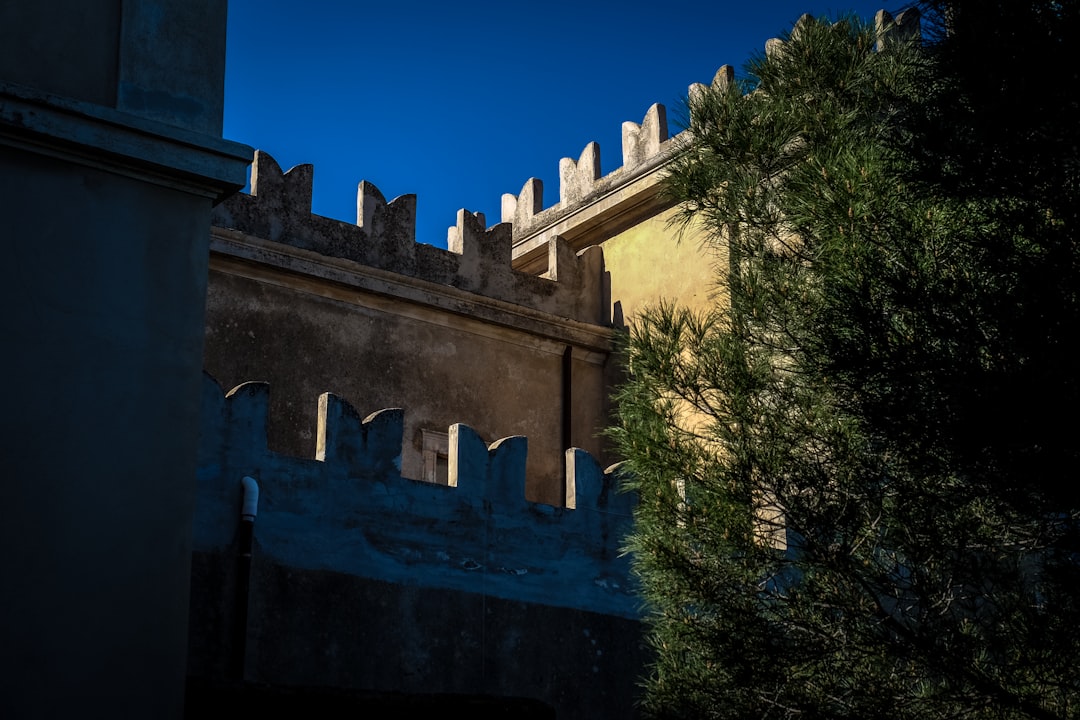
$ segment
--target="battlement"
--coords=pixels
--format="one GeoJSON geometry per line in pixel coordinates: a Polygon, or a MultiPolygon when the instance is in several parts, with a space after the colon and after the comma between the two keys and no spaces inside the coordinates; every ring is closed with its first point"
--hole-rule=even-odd
{"type": "MultiPolygon", "coordinates": [[[[251,237],[462,290],[582,322],[608,324],[608,310],[603,298],[603,260],[600,248],[584,248],[578,253],[559,237],[551,237],[546,245],[547,271],[540,276],[514,271],[511,266],[512,230],[507,222],[486,229],[484,215],[459,209],[456,226],[449,228],[447,250],[415,241],[416,197],[405,194],[388,202],[376,186],[365,180],[358,185],[356,225],[311,213],[313,166],[301,164],[284,173],[268,152],[256,151],[251,173],[251,194],[236,194],[214,208],[212,222],[215,227],[234,230],[251,237]]],[[[212,250],[228,253],[228,248],[218,243],[212,250]]]]}
{"type": "MultiPolygon", "coordinates": [[[[624,121],[621,130],[622,166],[602,177],[600,145],[590,141],[578,156],[559,159],[559,201],[545,208],[543,181],[531,176],[517,193],[502,194],[499,223],[487,228],[484,214],[458,210],[456,224],[447,229],[447,251],[416,241],[416,195],[403,195],[388,202],[375,185],[363,180],[358,187],[356,224],[311,214],[313,167],[301,164],[284,173],[269,154],[257,150],[251,173],[251,193],[235,195],[214,209],[213,224],[271,241],[454,287],[578,320],[608,324],[596,257],[578,257],[587,249],[645,217],[654,217],[668,205],[658,192],[661,170],[680,147],[681,135],[670,136],[665,105],[653,103],[640,122],[624,121]],[[558,279],[558,288],[535,283],[531,278],[558,279]]],[[[920,37],[920,14],[913,7],[894,16],[882,9],[875,16],[878,51],[893,43],[920,37]]],[[[734,68],[724,64],[712,80],[713,87],[734,81],[734,68]]],[[[767,57],[781,50],[785,41],[775,37],[764,44],[767,57]]],[[[812,16],[804,14],[791,30],[794,36],[812,16]]],[[[687,90],[691,99],[706,87],[694,82],[687,90]]]]}
{"type": "MultiPolygon", "coordinates": [[[[913,6],[894,15],[883,9],[877,11],[874,20],[876,39],[875,50],[879,52],[896,43],[918,41],[921,37],[921,13],[913,6]]],[[[782,50],[786,42],[779,38],[772,38],[765,42],[765,55],[771,57],[782,50]]],[[[809,14],[803,14],[795,23],[791,32],[791,37],[797,37],[799,33],[814,18],[809,14]]]]}
{"type": "Polygon", "coordinates": [[[282,455],[268,450],[266,435],[270,391],[267,383],[245,382],[226,394],[210,376],[204,375],[202,428],[194,541],[197,552],[217,552],[231,544],[241,513],[243,477],[253,478],[259,485],[256,534],[261,554],[284,566],[336,572],[388,582],[437,587],[632,618],[637,617],[637,603],[632,592],[628,559],[620,553],[622,539],[630,524],[634,497],[616,492],[614,469],[602,470],[590,453],[573,448],[566,451],[566,507],[530,503],[524,499],[527,438],[514,436],[487,443],[465,424],[449,426],[449,486],[408,479],[399,474],[404,410],[391,408],[363,417],[345,401],[327,392],[319,398],[316,457],[307,459],[282,455]]]}
{"type": "Polygon", "coordinates": [[[599,243],[635,219],[654,214],[661,208],[657,201],[657,172],[675,153],[677,143],[669,135],[665,105],[656,102],[647,111],[641,123],[627,121],[622,124],[622,166],[601,177],[600,144],[589,142],[577,159],[563,157],[559,162],[559,202],[544,208],[542,181],[534,177],[527,180],[518,194],[506,193],[501,198],[502,221],[512,226],[515,266],[529,272],[540,272],[546,267],[543,246],[554,237],[564,237],[574,247],[586,246],[580,238],[603,226],[606,233],[596,238],[599,243]],[[591,212],[581,212],[585,208],[592,208],[591,212]]]}
{"type": "Polygon", "coordinates": [[[543,208],[543,182],[534,177],[527,180],[519,194],[503,194],[501,205],[503,222],[512,224],[515,237],[529,234],[531,229],[548,221],[571,205],[589,201],[606,190],[653,170],[667,158],[670,147],[665,107],[657,102],[649,108],[640,124],[628,121],[622,124],[622,150],[623,164],[607,176],[601,177],[600,146],[595,142],[588,143],[576,162],[573,158],[562,158],[559,163],[560,186],[558,203],[548,208],[543,208]]]}
{"type": "MultiPolygon", "coordinates": [[[[622,126],[622,166],[605,176],[600,175],[600,145],[594,141],[587,144],[578,159],[562,158],[559,162],[559,202],[546,208],[543,201],[543,183],[535,177],[527,180],[519,194],[503,194],[501,204],[503,222],[512,223],[515,268],[538,273],[544,266],[543,246],[553,236],[564,237],[574,248],[601,242],[644,218],[655,216],[668,207],[659,191],[659,179],[663,168],[686,138],[684,133],[670,136],[664,105],[657,103],[650,107],[641,123],[624,122],[622,126]]],[[[894,16],[882,9],[875,16],[878,51],[896,42],[920,38],[919,10],[911,8],[894,16]]],[[[712,87],[726,86],[734,81],[735,73],[731,64],[719,68],[711,82],[712,87]]],[[[780,51],[785,42],[774,37],[766,42],[764,48],[766,56],[780,51]]],[[[689,104],[708,86],[695,82],[688,87],[689,104]]],[[[793,35],[813,17],[807,14],[799,18],[792,30],[793,35]]]]}

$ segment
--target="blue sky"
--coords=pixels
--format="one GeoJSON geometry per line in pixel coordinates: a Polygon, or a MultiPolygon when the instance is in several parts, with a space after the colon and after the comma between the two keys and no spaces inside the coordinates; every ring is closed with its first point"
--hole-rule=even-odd
{"type": "Polygon", "coordinates": [[[484,213],[489,225],[499,222],[501,194],[518,192],[530,176],[543,180],[545,209],[558,201],[558,164],[561,157],[577,157],[588,142],[599,143],[603,175],[621,166],[621,124],[627,120],[640,123],[652,103],[666,105],[671,135],[677,133],[680,104],[692,82],[708,83],[721,65],[730,64],[740,73],[745,62],[805,12],[832,17],[850,11],[869,21],[880,7],[893,12],[905,6],[885,2],[770,0],[730,3],[551,0],[543,3],[463,2],[347,2],[343,0],[229,0],[224,136],[270,153],[285,169],[304,162],[314,165],[314,213],[354,223],[357,184],[363,179],[376,185],[389,200],[403,194],[417,194],[417,241],[443,247],[459,207],[484,213]]]}

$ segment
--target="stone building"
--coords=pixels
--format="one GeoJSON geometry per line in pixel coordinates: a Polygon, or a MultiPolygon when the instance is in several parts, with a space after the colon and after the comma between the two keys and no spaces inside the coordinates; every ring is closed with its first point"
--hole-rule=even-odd
{"type": "Polygon", "coordinates": [[[282,171],[269,155],[221,138],[226,0],[44,0],[0,5],[0,197],[6,260],[0,266],[7,389],[0,418],[7,475],[0,492],[3,582],[0,586],[0,713],[5,717],[179,718],[217,708],[323,711],[347,706],[378,712],[456,708],[481,716],[630,718],[644,654],[628,562],[619,551],[633,499],[615,492],[614,461],[599,434],[609,420],[608,393],[618,371],[614,337],[647,302],[712,303],[712,263],[692,236],[677,243],[657,181],[676,147],[659,104],[623,128],[622,167],[601,178],[598,145],[560,162],[559,201],[545,208],[539,180],[504,198],[500,223],[460,210],[444,251],[414,237],[415,198],[386,199],[369,183],[359,187],[355,225],[310,214],[312,167],[282,171]],[[238,195],[250,163],[252,193],[238,195]]]}
{"type": "Polygon", "coordinates": [[[660,107],[626,128],[624,167],[601,179],[594,145],[565,167],[560,203],[545,209],[537,181],[506,200],[499,225],[462,211],[445,250],[414,241],[410,197],[387,202],[373,186],[361,187],[356,226],[310,215],[310,168],[281,172],[269,156],[221,138],[225,1],[113,0],[96,5],[48,0],[0,5],[0,180],[7,262],[2,263],[8,391],[4,393],[3,583],[0,587],[1,706],[5,717],[180,717],[207,702],[254,701],[297,688],[307,704],[319,701],[306,662],[342,692],[481,701],[573,718],[571,707],[624,714],[642,664],[627,563],[616,551],[630,508],[615,494],[602,441],[616,312],[640,301],[622,281],[640,256],[626,250],[660,215],[653,182],[670,143],[660,107]],[[243,515],[245,482],[262,489],[258,523],[243,515]],[[365,564],[333,551],[342,540],[368,547],[365,564]],[[386,497],[358,501],[356,481],[366,479],[386,497]],[[401,408],[364,422],[353,409],[401,408]],[[253,194],[235,196],[253,159],[253,194]],[[360,624],[330,626],[351,614],[366,618],[360,624]],[[562,642],[552,642],[551,627],[568,628],[562,642]]]}
{"type": "Polygon", "coordinates": [[[609,419],[608,397],[618,364],[613,356],[615,331],[629,322],[640,305],[664,299],[695,305],[709,301],[714,268],[694,237],[679,242],[668,222],[672,211],[660,197],[658,179],[678,138],[669,139],[664,107],[653,105],[640,125],[628,121],[623,128],[623,166],[600,178],[599,146],[590,142],[578,160],[562,159],[559,203],[543,208],[541,182],[530,178],[519,195],[504,195],[501,222],[488,225],[484,217],[461,209],[445,250],[415,239],[415,196],[403,196],[388,202],[371,182],[359,184],[355,225],[310,213],[313,167],[301,165],[283,173],[269,153],[256,152],[249,195],[236,195],[214,208],[204,368],[226,388],[254,378],[271,384],[270,444],[275,449],[292,455],[314,454],[315,397],[331,390],[359,408],[403,407],[406,415],[401,472],[407,477],[445,483],[445,438],[450,423],[467,422],[489,441],[515,434],[529,437],[529,500],[562,505],[563,451],[576,446],[612,463],[600,436],[609,419]]]}
{"type": "Polygon", "coordinates": [[[243,187],[252,149],[222,138],[226,0],[43,0],[0,3],[0,232],[5,248],[0,274],[5,389],[0,420],[5,473],[0,488],[0,715],[9,718],[99,717],[180,718],[185,688],[192,522],[195,494],[210,211],[221,198],[243,187]]]}
{"type": "Polygon", "coordinates": [[[646,662],[639,621],[640,607],[621,542],[630,524],[633,498],[620,493],[601,434],[609,419],[608,396],[618,371],[615,337],[643,304],[663,298],[691,304],[709,303],[713,268],[694,237],[677,242],[657,182],[679,139],[669,137],[663,106],[653,105],[642,122],[623,126],[623,165],[601,178],[598,145],[591,143],[577,160],[561,160],[560,202],[544,209],[540,182],[529,179],[519,195],[504,195],[501,223],[461,209],[444,249],[416,241],[413,196],[387,201],[372,183],[360,183],[355,225],[310,214],[313,167],[299,166],[284,172],[267,152],[255,152],[250,193],[231,196],[213,210],[204,364],[207,372],[194,555],[191,655],[192,702],[218,701],[232,693],[278,698],[284,688],[326,701],[324,682],[366,708],[389,692],[418,702],[436,692],[446,702],[500,702],[561,718],[634,717],[638,680],[646,662]],[[242,480],[259,491],[258,520],[241,521],[242,480]],[[246,552],[235,541],[250,533],[255,538],[246,552]]]}

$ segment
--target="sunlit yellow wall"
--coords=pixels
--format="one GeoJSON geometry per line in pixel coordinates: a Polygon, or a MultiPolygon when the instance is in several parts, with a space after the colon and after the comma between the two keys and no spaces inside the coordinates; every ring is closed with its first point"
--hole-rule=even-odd
{"type": "Polygon", "coordinates": [[[718,271],[726,267],[726,252],[712,244],[703,242],[705,236],[696,226],[683,229],[670,222],[676,210],[672,209],[630,228],[603,243],[605,266],[610,275],[613,316],[618,321],[620,310],[623,324],[632,325],[633,316],[644,307],[664,301],[696,309],[714,307],[716,303],[726,304],[725,296],[719,292],[716,280],[718,271]]]}

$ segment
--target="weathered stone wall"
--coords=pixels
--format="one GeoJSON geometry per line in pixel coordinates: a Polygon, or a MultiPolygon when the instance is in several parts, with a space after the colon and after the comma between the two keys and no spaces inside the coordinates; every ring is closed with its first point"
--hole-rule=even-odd
{"type": "Polygon", "coordinates": [[[288,687],[320,687],[415,694],[441,693],[535,699],[555,709],[558,718],[633,717],[637,680],[644,668],[637,600],[621,542],[630,525],[633,496],[615,492],[615,480],[580,448],[566,451],[566,507],[529,503],[524,494],[528,438],[510,436],[488,446],[466,425],[451,427],[449,487],[402,478],[398,470],[405,410],[384,410],[362,420],[351,406],[329,393],[319,398],[316,457],[306,460],[267,450],[266,431],[271,388],[258,382],[241,385],[227,395],[207,376],[204,387],[193,588],[190,672],[194,678],[288,687]],[[250,564],[239,563],[246,537],[254,537],[250,564]],[[257,503],[252,501],[250,480],[245,504],[244,477],[257,480],[257,503]]]}
{"type": "Polygon", "coordinates": [[[511,225],[505,222],[486,228],[484,215],[460,210],[455,226],[448,229],[448,251],[415,241],[415,196],[405,195],[388,202],[373,184],[362,181],[358,188],[356,225],[311,214],[313,167],[300,164],[284,173],[267,152],[257,151],[251,173],[251,194],[237,194],[214,209],[214,226],[242,231],[246,235],[432,283],[447,285],[475,294],[581,322],[605,323],[607,319],[601,297],[601,256],[588,251],[579,255],[557,236],[544,242],[543,252],[551,261],[544,276],[519,272],[511,268],[511,225]]]}
{"type": "Polygon", "coordinates": [[[449,251],[412,242],[412,212],[400,212],[406,197],[385,204],[370,184],[360,186],[360,226],[310,214],[310,170],[300,166],[283,175],[269,156],[259,152],[253,169],[253,195],[235,195],[215,210],[205,342],[205,369],[226,386],[256,377],[274,385],[271,446],[284,453],[312,454],[316,395],[328,388],[360,406],[407,406],[402,472],[409,478],[424,478],[423,431],[446,432],[451,422],[467,421],[485,438],[521,434],[534,439],[529,459],[529,499],[552,504],[562,503],[562,454],[573,445],[603,457],[599,432],[606,425],[604,372],[611,348],[611,330],[598,321],[605,309],[603,259],[597,247],[575,253],[558,237],[549,242],[550,269],[544,278],[514,271],[510,264],[510,226],[483,227],[482,219],[463,211],[452,233],[457,239],[449,251]]]}
{"type": "MultiPolygon", "coordinates": [[[[722,251],[708,245],[698,226],[674,223],[675,209],[662,190],[663,172],[685,136],[669,137],[665,107],[654,103],[640,123],[626,122],[622,128],[622,165],[606,175],[600,176],[600,145],[589,142],[578,159],[561,159],[559,202],[544,208],[542,183],[534,177],[527,181],[519,195],[503,195],[503,220],[513,223],[513,266],[523,272],[542,273],[548,271],[546,245],[557,236],[574,248],[599,246],[604,251],[606,313],[615,327],[632,325],[634,315],[649,305],[665,302],[702,309],[727,302],[716,290],[717,273],[727,261],[722,251]]],[[[730,65],[718,71],[712,83],[728,82],[733,74],[730,65]]],[[[687,90],[692,94],[704,87],[696,83],[687,90]]]]}
{"type": "Polygon", "coordinates": [[[600,175],[600,145],[594,142],[587,144],[578,159],[564,158],[559,161],[560,183],[559,202],[544,208],[543,183],[537,178],[528,179],[519,194],[504,194],[502,198],[502,219],[513,226],[513,266],[521,271],[537,274],[548,271],[548,257],[545,249],[554,237],[559,237],[576,249],[601,244],[614,235],[662,212],[671,206],[659,191],[659,177],[677,146],[676,138],[669,138],[665,107],[657,103],[650,107],[641,124],[627,121],[622,126],[622,166],[605,176],[600,175]]]}
{"type": "Polygon", "coordinates": [[[445,251],[414,242],[414,198],[386,201],[373,185],[361,183],[355,226],[310,214],[311,167],[284,172],[260,153],[251,190],[213,211],[208,322],[204,323],[210,207],[240,187],[252,149],[220,139],[226,3],[222,0],[102,0],[43,0],[0,4],[0,186],[8,257],[0,266],[6,377],[13,378],[1,416],[7,474],[0,496],[4,583],[0,584],[0,704],[7,717],[180,717],[186,665],[196,678],[404,693],[535,699],[564,717],[629,717],[643,659],[625,559],[615,554],[627,512],[588,453],[601,457],[613,302],[630,307],[660,295],[695,258],[678,252],[657,221],[667,209],[655,182],[674,148],[661,105],[623,128],[623,167],[601,178],[598,145],[560,163],[560,202],[545,210],[538,180],[503,198],[503,222],[487,229],[483,217],[461,211],[445,251]],[[448,427],[447,485],[414,482],[421,461],[418,433],[448,427]],[[199,346],[206,339],[206,368],[230,385],[252,377],[274,382],[274,399],[250,384],[225,401],[217,387],[205,393],[199,456],[199,346]],[[239,520],[239,483],[257,477],[266,495],[257,525],[239,520]],[[329,387],[361,406],[404,405],[363,425],[348,406],[328,397],[317,414],[314,394],[329,387]],[[190,552],[195,460],[199,460],[194,557],[190,552]],[[598,246],[607,242],[615,262],[607,269],[598,246]],[[511,438],[488,447],[479,437],[530,436],[511,438]],[[189,562],[194,570],[188,623],[189,562]]]}

